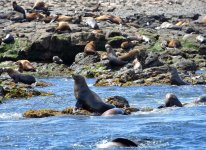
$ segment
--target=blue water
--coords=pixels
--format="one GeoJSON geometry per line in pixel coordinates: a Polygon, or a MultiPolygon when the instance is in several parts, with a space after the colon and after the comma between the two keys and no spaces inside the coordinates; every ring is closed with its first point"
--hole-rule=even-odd
{"type": "MultiPolygon", "coordinates": [[[[55,86],[41,88],[37,88],[38,90],[55,92],[55,96],[43,97],[35,97],[28,99],[21,99],[9,100],[0,105],[0,150],[11,150],[15,149],[20,150],[52,150],[85,149],[98,149],[97,145],[118,137],[123,137],[134,140],[149,139],[145,144],[141,144],[138,149],[195,149],[201,150],[206,148],[206,106],[190,106],[182,108],[172,108],[157,110],[157,109],[151,112],[138,112],[128,116],[115,116],[111,117],[91,116],[72,116],[52,117],[36,119],[29,119],[22,117],[22,113],[30,109],[39,109],[46,108],[62,110],[63,109],[70,106],[74,106],[76,101],[73,92],[73,80],[65,78],[50,78],[48,79],[38,79],[44,81],[53,83],[55,86]]],[[[190,102],[198,97],[198,96],[206,94],[206,86],[148,86],[126,87],[93,87],[94,80],[90,78],[87,82],[92,90],[99,94],[104,99],[110,96],[120,95],[128,99],[131,105],[137,107],[150,107],[155,108],[162,104],[163,104],[165,94],[169,92],[175,93],[182,102],[190,102]]]]}

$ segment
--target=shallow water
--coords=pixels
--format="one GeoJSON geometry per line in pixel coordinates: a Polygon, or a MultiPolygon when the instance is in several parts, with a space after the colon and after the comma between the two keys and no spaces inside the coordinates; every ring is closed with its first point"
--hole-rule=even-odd
{"type": "MultiPolygon", "coordinates": [[[[44,81],[53,83],[55,86],[40,88],[36,88],[45,91],[50,91],[55,93],[55,96],[45,97],[36,97],[29,99],[21,99],[9,100],[0,105],[0,150],[7,150],[15,149],[20,150],[31,150],[40,149],[45,150],[50,149],[54,150],[73,149],[97,149],[96,145],[106,142],[118,137],[124,137],[133,140],[150,139],[145,144],[141,144],[138,149],[199,149],[206,149],[206,130],[206,105],[180,108],[171,108],[159,110],[155,110],[151,112],[138,112],[128,116],[116,116],[110,117],[90,116],[74,116],[52,117],[36,119],[27,119],[22,117],[22,113],[30,109],[37,109],[48,108],[61,110],[69,106],[74,106],[76,101],[73,92],[73,80],[65,78],[50,78],[48,79],[38,79],[44,81]]],[[[86,81],[92,90],[99,94],[104,100],[106,97],[118,95],[127,98],[132,106],[139,107],[150,107],[155,108],[163,103],[165,94],[169,92],[175,93],[182,102],[190,102],[199,96],[206,94],[206,86],[149,86],[127,87],[96,87],[92,86],[94,82],[93,78],[86,81]]]]}

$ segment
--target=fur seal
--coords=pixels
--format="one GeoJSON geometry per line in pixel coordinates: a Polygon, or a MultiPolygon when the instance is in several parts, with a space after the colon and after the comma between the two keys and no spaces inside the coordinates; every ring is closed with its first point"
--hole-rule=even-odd
{"type": "Polygon", "coordinates": [[[0,38],[0,46],[2,42],[2,38],[0,38]]]}
{"type": "Polygon", "coordinates": [[[77,100],[76,106],[77,110],[78,108],[82,108],[89,111],[96,112],[101,114],[110,109],[114,108],[114,106],[109,104],[104,103],[98,95],[94,92],[90,90],[86,82],[84,77],[80,75],[72,75],[72,76],[74,80],[74,94],[77,100]]]}
{"type": "Polygon", "coordinates": [[[26,71],[31,71],[35,72],[36,70],[30,61],[26,60],[19,60],[16,62],[17,63],[15,64],[19,66],[19,70],[17,71],[21,72],[26,71]]]}
{"type": "Polygon", "coordinates": [[[35,12],[31,13],[27,13],[26,15],[26,19],[29,21],[37,20],[41,20],[46,17],[42,14],[35,12]]]}
{"type": "Polygon", "coordinates": [[[127,61],[124,61],[119,58],[118,57],[115,53],[111,46],[108,44],[105,45],[105,47],[107,52],[108,60],[109,58],[109,63],[113,66],[120,66],[124,65],[128,63],[127,61]]]}
{"type": "Polygon", "coordinates": [[[201,19],[201,23],[206,24],[206,16],[205,16],[201,19]]]}
{"type": "Polygon", "coordinates": [[[120,17],[111,15],[104,15],[94,18],[98,21],[109,21],[113,23],[120,24],[124,23],[123,22],[123,21],[120,17]]]}
{"type": "Polygon", "coordinates": [[[54,63],[61,64],[63,63],[63,60],[57,56],[53,56],[53,58],[52,58],[54,63]]]}
{"type": "Polygon", "coordinates": [[[201,96],[197,98],[198,99],[193,102],[197,103],[205,103],[206,101],[206,96],[201,96]]]}
{"type": "Polygon", "coordinates": [[[170,81],[172,85],[179,85],[177,86],[182,85],[190,85],[190,84],[182,80],[178,73],[176,68],[172,67],[169,68],[171,74],[171,78],[170,81]]]}
{"type": "Polygon", "coordinates": [[[33,76],[29,75],[22,74],[17,71],[14,70],[10,68],[6,69],[4,69],[4,72],[7,72],[9,76],[13,79],[15,83],[21,82],[25,84],[29,84],[30,85],[36,82],[36,80],[33,76]]]}
{"type": "Polygon", "coordinates": [[[1,41],[7,44],[12,43],[15,41],[13,35],[9,34],[5,35],[7,36],[1,41]]]}
{"type": "Polygon", "coordinates": [[[91,42],[87,43],[84,49],[84,53],[87,55],[93,55],[97,54],[95,47],[95,42],[93,41],[89,41],[91,42]]]}
{"type": "Polygon", "coordinates": [[[126,114],[123,109],[119,108],[114,108],[110,109],[104,112],[101,116],[106,116],[119,115],[125,115],[126,114]]]}
{"type": "Polygon", "coordinates": [[[46,2],[40,1],[42,0],[37,0],[34,5],[33,8],[33,9],[37,10],[41,10],[45,12],[49,11],[48,10],[48,8],[45,3],[46,2]]]}
{"type": "Polygon", "coordinates": [[[60,32],[60,34],[63,30],[63,32],[66,31],[71,32],[71,29],[68,23],[66,22],[62,22],[64,21],[60,22],[59,21],[58,25],[55,30],[56,32],[60,32]]]}
{"type": "Polygon", "coordinates": [[[123,61],[127,61],[134,60],[135,56],[136,58],[137,56],[140,52],[142,50],[138,49],[133,49],[135,50],[131,50],[127,53],[123,55],[119,56],[119,59],[123,61]]]}
{"type": "Polygon", "coordinates": [[[121,44],[121,48],[124,50],[128,50],[133,47],[135,46],[136,42],[137,41],[126,41],[121,44]]]}
{"type": "Polygon", "coordinates": [[[158,108],[171,107],[175,106],[176,107],[183,107],[182,103],[180,102],[175,94],[171,93],[167,93],[165,97],[165,104],[158,107],[158,108]]]}
{"type": "Polygon", "coordinates": [[[73,18],[74,17],[62,15],[57,16],[55,17],[55,21],[62,22],[60,21],[68,22],[72,22],[73,18]]]}
{"type": "Polygon", "coordinates": [[[128,139],[124,138],[117,138],[115,139],[114,139],[110,142],[108,142],[104,144],[98,144],[98,148],[108,148],[123,147],[139,147],[137,146],[139,145],[134,142],[128,139]]]}
{"type": "Polygon", "coordinates": [[[25,11],[21,6],[17,5],[16,1],[13,1],[12,5],[14,10],[18,12],[23,14],[24,18],[25,20],[26,18],[26,12],[25,11]]]}

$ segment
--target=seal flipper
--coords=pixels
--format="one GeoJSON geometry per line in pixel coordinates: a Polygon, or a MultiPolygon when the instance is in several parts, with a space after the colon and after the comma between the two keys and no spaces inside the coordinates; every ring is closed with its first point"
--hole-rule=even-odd
{"type": "Polygon", "coordinates": [[[75,110],[83,108],[83,105],[78,99],[75,105],[75,110]]]}

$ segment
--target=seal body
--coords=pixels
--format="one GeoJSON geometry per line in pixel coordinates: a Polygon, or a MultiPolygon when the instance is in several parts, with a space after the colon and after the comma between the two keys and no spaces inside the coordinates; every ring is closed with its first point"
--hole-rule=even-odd
{"type": "Polygon", "coordinates": [[[61,21],[63,22],[59,22],[57,27],[56,28],[57,33],[59,31],[67,31],[71,32],[71,30],[69,24],[67,22],[61,21]]]}
{"type": "Polygon", "coordinates": [[[74,83],[74,93],[76,100],[77,98],[76,108],[81,108],[85,109],[89,111],[100,113],[102,114],[104,112],[114,107],[115,106],[104,103],[101,99],[95,92],[91,91],[87,85],[87,84],[84,77],[80,75],[73,75],[74,83]]]}
{"type": "Polygon", "coordinates": [[[25,84],[29,84],[30,85],[36,82],[36,80],[33,76],[29,75],[25,75],[18,72],[10,68],[8,69],[3,70],[8,73],[9,76],[13,79],[15,83],[21,82],[25,84]]]}
{"type": "Polygon", "coordinates": [[[170,69],[171,75],[171,79],[170,80],[172,81],[170,81],[172,85],[188,85],[190,84],[182,80],[178,73],[176,68],[172,67],[168,68],[170,69]]]}
{"type": "Polygon", "coordinates": [[[7,44],[11,43],[15,41],[13,35],[9,34],[8,34],[6,36],[2,41],[7,44]]]}
{"type": "Polygon", "coordinates": [[[110,142],[108,142],[104,144],[100,144],[99,143],[98,148],[110,148],[125,147],[139,147],[137,146],[139,145],[134,142],[128,139],[124,138],[117,138],[115,139],[110,142]]]}
{"type": "Polygon", "coordinates": [[[106,44],[105,47],[107,52],[107,56],[109,60],[109,63],[114,66],[120,66],[124,65],[128,63],[127,61],[124,61],[117,57],[117,56],[112,48],[109,44],[106,44]]]}
{"type": "Polygon", "coordinates": [[[95,42],[93,41],[89,41],[91,42],[87,43],[84,49],[84,53],[87,55],[92,55],[97,54],[96,50],[95,49],[95,42]]]}
{"type": "Polygon", "coordinates": [[[106,111],[101,115],[103,116],[107,116],[120,115],[124,115],[125,113],[123,109],[119,108],[113,108],[111,109],[110,109],[106,111]]]}
{"type": "Polygon", "coordinates": [[[195,103],[206,103],[206,96],[201,96],[196,99],[198,100],[195,100],[195,103]]]}
{"type": "Polygon", "coordinates": [[[165,104],[158,107],[159,108],[172,107],[176,106],[174,107],[183,107],[182,103],[180,102],[175,94],[171,93],[167,93],[165,97],[165,104]]]}
{"type": "Polygon", "coordinates": [[[21,6],[17,5],[16,1],[15,1],[11,4],[13,5],[13,9],[18,12],[23,14],[24,18],[25,20],[26,18],[26,12],[25,11],[21,6]]]}
{"type": "Polygon", "coordinates": [[[15,63],[19,66],[19,70],[20,72],[27,71],[34,71],[35,73],[36,70],[30,61],[26,60],[19,60],[15,63]]]}

